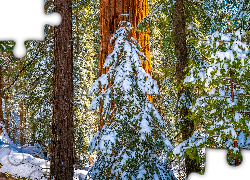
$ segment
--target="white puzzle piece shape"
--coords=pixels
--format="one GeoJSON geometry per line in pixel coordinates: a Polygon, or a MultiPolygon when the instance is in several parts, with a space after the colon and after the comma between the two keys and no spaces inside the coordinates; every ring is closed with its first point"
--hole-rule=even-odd
{"type": "Polygon", "coordinates": [[[250,153],[246,150],[242,150],[241,153],[243,157],[242,163],[238,166],[234,167],[229,165],[227,162],[227,150],[215,149],[208,149],[207,148],[206,153],[205,172],[203,176],[197,173],[192,173],[188,176],[188,180],[245,180],[249,179],[249,175],[248,173],[250,165],[250,153]]]}
{"type": "Polygon", "coordinates": [[[1,24],[7,26],[1,26],[0,31],[0,41],[15,41],[15,46],[13,52],[16,57],[20,58],[24,57],[26,53],[26,49],[23,43],[28,40],[35,40],[44,41],[44,25],[48,24],[49,25],[59,25],[61,22],[61,17],[59,13],[55,13],[47,15],[44,12],[44,0],[0,0],[0,10],[1,24]]]}

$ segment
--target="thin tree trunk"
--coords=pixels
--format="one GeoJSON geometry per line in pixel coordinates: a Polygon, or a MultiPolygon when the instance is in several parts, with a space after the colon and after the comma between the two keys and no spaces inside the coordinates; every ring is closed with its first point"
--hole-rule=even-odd
{"type": "Polygon", "coordinates": [[[20,143],[22,147],[25,143],[25,131],[24,133],[25,127],[25,117],[24,106],[24,102],[22,99],[19,105],[20,107],[20,143]]]}
{"type": "MultiPolygon", "coordinates": [[[[4,95],[2,91],[1,90],[2,94],[3,99],[4,97],[5,111],[5,128],[8,135],[10,138],[10,126],[11,112],[9,107],[10,101],[10,89],[8,89],[8,90],[4,95]]],[[[2,55],[8,66],[10,65],[9,59],[6,59],[9,57],[6,57],[6,53],[2,53],[2,55]]],[[[2,77],[1,81],[2,85],[1,83],[2,89],[4,86],[9,87],[9,83],[5,83],[4,82],[2,77]]],[[[3,73],[2,70],[1,73],[3,73]]],[[[9,68],[8,70],[10,70],[9,68]]],[[[8,82],[8,80],[6,81],[8,82]]]]}
{"type": "MultiPolygon", "coordinates": [[[[173,21],[174,45],[175,43],[175,54],[177,59],[176,68],[176,73],[177,87],[179,87],[178,96],[178,102],[180,98],[184,93],[187,100],[192,100],[190,99],[191,93],[191,89],[187,87],[185,88],[183,87],[182,82],[184,79],[187,72],[185,72],[185,68],[187,67],[188,63],[188,57],[186,39],[185,25],[186,25],[185,19],[184,8],[183,0],[176,0],[172,19],[173,21]]],[[[179,110],[180,119],[182,120],[181,124],[181,128],[182,138],[184,140],[188,139],[193,134],[194,130],[194,123],[188,116],[190,112],[188,108],[186,106],[182,106],[179,110]]],[[[194,160],[192,160],[186,153],[185,158],[186,174],[188,175],[192,172],[196,172],[200,170],[199,164],[194,160]]]]}
{"type": "Polygon", "coordinates": [[[10,97],[8,93],[5,98],[5,128],[8,135],[9,137],[10,135],[10,126],[11,112],[9,106],[10,101],[10,97]]]}
{"type": "MultiPolygon", "coordinates": [[[[232,72],[230,69],[230,82],[231,96],[232,102],[234,102],[234,86],[233,81],[232,72]]],[[[239,159],[237,158],[235,158],[235,166],[239,166],[239,159]]],[[[238,142],[237,144],[237,140],[238,139],[234,138],[234,147],[237,148],[238,144],[237,146],[238,142]]],[[[232,107],[232,111],[235,116],[235,114],[234,107],[233,109],[232,107]]],[[[235,130],[236,132],[236,129],[235,130]]]]}
{"type": "Polygon", "coordinates": [[[0,66],[0,122],[4,123],[3,112],[3,108],[2,110],[3,105],[2,107],[3,103],[2,101],[3,95],[3,91],[2,93],[3,89],[2,84],[3,86],[2,81],[3,77],[2,76],[2,66],[0,66]]]}
{"type": "Polygon", "coordinates": [[[185,22],[184,8],[183,4],[183,0],[176,0],[175,3],[175,7],[172,19],[173,21],[174,42],[175,46],[175,53],[177,60],[176,69],[176,73],[177,85],[180,85],[181,81],[184,80],[186,72],[184,72],[184,69],[187,67],[188,63],[188,58],[186,42],[185,22]]]}
{"type": "MultiPolygon", "coordinates": [[[[25,136],[24,129],[25,120],[24,113],[24,101],[22,98],[19,104],[20,121],[20,128],[19,126],[20,134],[20,143],[22,147],[25,143],[24,134],[25,136]]],[[[21,68],[21,64],[20,60],[17,59],[18,67],[19,70],[21,68]]],[[[20,80],[20,85],[21,89],[23,86],[23,82],[21,78],[20,80]]]]}
{"type": "Polygon", "coordinates": [[[80,44],[79,29],[79,14],[77,11],[76,16],[76,41],[77,39],[76,48],[76,52],[78,58],[80,54],[80,44]]]}
{"type": "MultiPolygon", "coordinates": [[[[2,64],[0,67],[0,123],[1,121],[4,125],[3,111],[2,108],[2,96],[3,98],[2,93],[3,95],[2,90],[3,90],[2,87],[2,64]]],[[[0,135],[3,131],[3,130],[1,126],[0,127],[0,135]]],[[[1,178],[1,174],[0,172],[0,176],[1,178]]]]}
{"type": "Polygon", "coordinates": [[[54,61],[55,66],[54,69],[54,95],[53,110],[52,129],[51,168],[50,170],[51,174],[51,178],[53,177],[57,180],[73,179],[74,169],[74,146],[73,123],[73,53],[72,30],[72,0],[55,0],[55,11],[61,14],[62,18],[62,22],[60,26],[54,28],[55,34],[54,61]]]}

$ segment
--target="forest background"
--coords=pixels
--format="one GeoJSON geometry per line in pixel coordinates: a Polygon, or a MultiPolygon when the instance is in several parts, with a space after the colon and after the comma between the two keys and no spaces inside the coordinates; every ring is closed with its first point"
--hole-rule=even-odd
{"type": "MultiPolygon", "coordinates": [[[[172,163],[178,167],[176,171],[179,178],[183,178],[192,171],[204,172],[204,147],[225,148],[231,150],[231,156],[228,156],[229,164],[238,165],[241,161],[239,150],[243,148],[248,149],[249,125],[249,72],[249,55],[248,51],[249,41],[249,1],[179,1],[172,1],[150,0],[148,4],[149,15],[141,21],[137,27],[137,31],[143,31],[150,34],[150,48],[152,75],[159,87],[160,95],[153,96],[154,105],[160,114],[167,127],[165,132],[175,148],[169,158],[172,163]],[[199,102],[200,98],[210,95],[214,96],[207,100],[205,105],[199,102]],[[232,105],[237,94],[243,93],[238,99],[240,106],[232,105]],[[223,70],[218,75],[218,66],[213,66],[218,59],[223,70]],[[240,44],[238,49],[233,46],[236,41],[240,44]],[[184,9],[183,14],[177,12],[178,8],[184,9]],[[185,36],[177,36],[178,32],[184,32],[185,36]],[[228,115],[227,119],[223,119],[223,114],[228,115]],[[223,97],[223,99],[212,99],[214,97],[223,97]],[[226,107],[224,112],[218,107],[226,107]],[[219,56],[217,52],[226,52],[219,56]],[[211,128],[217,123],[219,127],[211,128]],[[176,26],[181,21],[182,26],[176,26]],[[232,55],[227,51],[232,49],[232,55]],[[223,127],[221,121],[226,122],[223,127]],[[229,103],[227,99],[232,99],[229,103]]],[[[52,132],[53,98],[54,38],[54,29],[49,26],[45,26],[45,42],[25,42],[29,52],[24,58],[18,59],[12,55],[13,42],[1,42],[1,94],[0,103],[2,107],[2,113],[0,110],[0,121],[4,122],[7,131],[12,141],[16,144],[22,145],[27,144],[41,146],[49,158],[52,132]]],[[[101,43],[100,20],[100,2],[96,0],[73,1],[72,7],[73,33],[73,49],[74,127],[74,137],[75,165],[80,168],[93,163],[94,155],[88,156],[88,144],[97,131],[100,124],[100,111],[89,111],[90,105],[94,98],[93,94],[88,96],[91,86],[100,75],[101,43]]],[[[45,2],[45,12],[49,13],[54,11],[54,2],[49,0],[45,2]]]]}

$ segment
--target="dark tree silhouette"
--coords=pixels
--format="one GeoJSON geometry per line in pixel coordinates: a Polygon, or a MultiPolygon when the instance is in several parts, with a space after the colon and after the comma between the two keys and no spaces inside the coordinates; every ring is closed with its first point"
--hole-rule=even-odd
{"type": "MultiPolygon", "coordinates": [[[[175,46],[175,54],[177,59],[176,66],[176,72],[175,76],[177,81],[177,86],[179,87],[178,96],[178,102],[183,94],[185,94],[185,97],[189,98],[190,97],[191,89],[182,85],[182,81],[184,80],[187,73],[189,73],[185,71],[185,69],[188,65],[188,54],[186,40],[186,35],[185,28],[186,24],[184,11],[184,7],[183,0],[176,0],[173,14],[172,18],[173,22],[174,42],[175,46]]],[[[188,116],[190,112],[190,111],[185,105],[179,107],[179,115],[182,121],[180,125],[181,132],[183,141],[189,139],[187,138],[191,137],[195,129],[194,124],[194,123],[188,116]]],[[[195,160],[191,160],[189,156],[187,154],[185,157],[185,163],[186,171],[187,175],[194,171],[196,172],[200,170],[200,166],[199,165],[195,160]]],[[[186,99],[186,101],[191,101],[191,99],[186,99]]]]}

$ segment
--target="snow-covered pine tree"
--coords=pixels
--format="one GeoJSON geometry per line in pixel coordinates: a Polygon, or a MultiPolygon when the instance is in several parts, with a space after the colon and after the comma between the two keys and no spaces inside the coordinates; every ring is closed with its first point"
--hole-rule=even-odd
{"type": "Polygon", "coordinates": [[[158,87],[156,81],[152,79],[150,75],[143,70],[141,60],[147,60],[144,54],[139,51],[140,46],[136,40],[131,37],[132,25],[128,22],[124,21],[119,23],[120,27],[110,40],[115,41],[114,50],[106,59],[104,66],[109,67],[109,71],[95,81],[89,93],[95,92],[98,96],[92,101],[90,109],[92,110],[98,108],[103,102],[103,115],[105,124],[103,128],[93,137],[89,145],[90,151],[88,153],[97,152],[97,157],[95,162],[88,174],[88,178],[105,180],[106,179],[152,179],[156,180],[160,179],[165,180],[176,179],[171,169],[171,166],[166,155],[173,147],[171,143],[164,133],[164,123],[154,106],[149,100],[146,95],[158,94],[158,87]]]}
{"type": "Polygon", "coordinates": [[[225,148],[229,150],[228,157],[228,162],[233,165],[238,165],[241,158],[240,151],[242,149],[249,149],[250,122],[249,115],[250,111],[249,84],[249,72],[250,68],[249,47],[245,41],[247,34],[243,31],[238,30],[237,32],[231,33],[216,32],[209,36],[206,43],[207,45],[207,52],[210,56],[208,62],[201,63],[200,66],[192,67],[190,75],[186,77],[185,82],[191,84],[200,88],[200,92],[195,104],[192,108],[194,112],[194,118],[198,118],[203,123],[205,130],[209,135],[206,142],[208,147],[225,148]]]}

